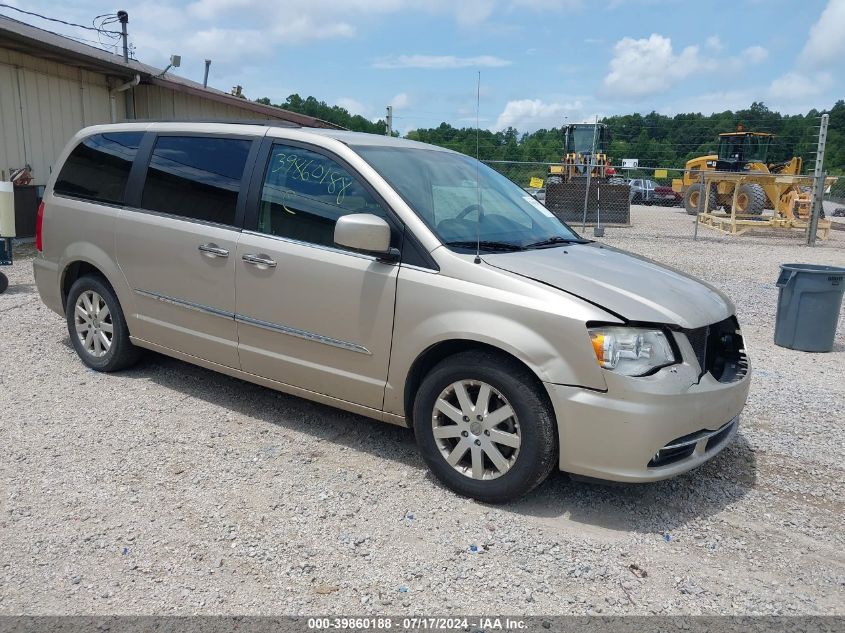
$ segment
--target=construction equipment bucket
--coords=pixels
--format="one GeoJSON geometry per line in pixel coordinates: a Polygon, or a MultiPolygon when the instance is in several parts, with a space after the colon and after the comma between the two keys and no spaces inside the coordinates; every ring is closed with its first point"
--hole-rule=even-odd
{"type": "Polygon", "coordinates": [[[775,344],[792,349],[811,352],[827,352],[832,350],[845,286],[845,268],[830,266],[806,264],[783,264],[777,283],[779,294],[774,339],[775,344]]]}

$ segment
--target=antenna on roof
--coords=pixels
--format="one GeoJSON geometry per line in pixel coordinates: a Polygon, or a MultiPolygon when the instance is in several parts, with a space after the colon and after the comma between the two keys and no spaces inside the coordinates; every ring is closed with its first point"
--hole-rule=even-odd
{"type": "Polygon", "coordinates": [[[481,70],[478,71],[477,88],[476,128],[476,178],[477,200],[477,234],[476,255],[473,263],[481,264],[480,251],[480,226],[482,209],[481,204],[481,192],[479,176],[480,163],[479,159],[480,155],[480,142],[479,138],[480,134],[479,118],[480,106],[480,84],[481,70]]]}

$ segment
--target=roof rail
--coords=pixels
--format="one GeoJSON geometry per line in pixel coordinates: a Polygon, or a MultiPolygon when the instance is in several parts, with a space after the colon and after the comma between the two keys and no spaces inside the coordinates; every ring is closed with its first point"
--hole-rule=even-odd
{"type": "Polygon", "coordinates": [[[225,124],[248,125],[257,125],[269,127],[302,128],[306,127],[299,124],[284,120],[268,118],[266,119],[237,119],[215,118],[164,119],[158,118],[153,119],[123,119],[116,122],[119,123],[175,123],[179,124],[208,123],[225,124]]]}

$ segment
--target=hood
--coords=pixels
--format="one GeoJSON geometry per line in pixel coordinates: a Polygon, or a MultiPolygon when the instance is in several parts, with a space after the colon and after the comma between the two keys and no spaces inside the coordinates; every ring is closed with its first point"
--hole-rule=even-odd
{"type": "Polygon", "coordinates": [[[679,325],[684,328],[695,328],[721,321],[734,313],[734,307],[730,299],[717,289],[704,282],[679,271],[644,258],[599,244],[575,244],[568,246],[509,253],[483,255],[483,261],[492,266],[550,285],[601,307],[627,320],[679,325]]]}

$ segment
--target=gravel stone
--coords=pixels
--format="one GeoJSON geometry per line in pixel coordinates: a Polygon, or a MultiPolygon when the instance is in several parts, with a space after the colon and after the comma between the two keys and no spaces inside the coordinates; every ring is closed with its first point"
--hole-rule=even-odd
{"type": "Polygon", "coordinates": [[[31,247],[18,248],[8,291],[0,297],[0,439],[5,454],[0,463],[0,552],[3,557],[0,614],[376,614],[512,613],[537,614],[845,614],[845,533],[842,529],[845,476],[845,323],[841,317],[833,353],[807,354],[777,347],[772,343],[779,263],[800,262],[845,265],[845,231],[810,249],[799,235],[730,237],[702,228],[693,242],[693,220],[680,209],[634,208],[632,228],[608,227],[602,241],[652,258],[698,276],[727,292],[735,301],[755,373],[737,439],[715,459],[695,471],[667,481],[638,485],[583,483],[558,472],[523,500],[495,508],[457,497],[436,483],[417,454],[412,432],[272,391],[152,353],[129,371],[107,376],[86,370],[71,349],[64,320],[41,304],[32,278],[31,247]]]}

